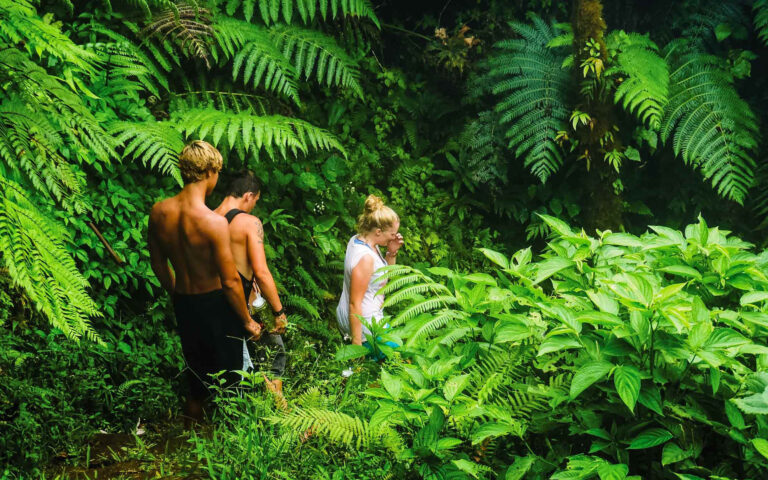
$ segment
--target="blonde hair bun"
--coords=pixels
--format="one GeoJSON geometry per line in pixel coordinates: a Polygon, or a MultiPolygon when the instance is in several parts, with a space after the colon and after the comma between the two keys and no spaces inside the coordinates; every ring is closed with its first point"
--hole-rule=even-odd
{"type": "Polygon", "coordinates": [[[366,199],[364,207],[364,213],[372,213],[385,207],[383,200],[374,194],[370,194],[366,199]]]}
{"type": "Polygon", "coordinates": [[[371,194],[365,200],[363,212],[358,218],[357,229],[359,234],[365,234],[376,229],[386,230],[391,227],[397,222],[399,222],[399,216],[389,207],[385,205],[382,199],[375,195],[371,194]]]}

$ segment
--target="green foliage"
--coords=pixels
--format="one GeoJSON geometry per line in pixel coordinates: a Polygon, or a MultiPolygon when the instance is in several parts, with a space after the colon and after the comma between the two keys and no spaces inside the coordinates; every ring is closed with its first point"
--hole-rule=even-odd
{"type": "Polygon", "coordinates": [[[317,83],[329,85],[339,85],[349,88],[359,96],[363,95],[359,83],[359,75],[354,60],[330,37],[315,30],[289,26],[274,26],[269,32],[278,48],[282,50],[284,55],[292,61],[296,71],[308,80],[314,71],[317,83]]]}
{"type": "Polygon", "coordinates": [[[672,140],[674,151],[688,164],[700,169],[705,179],[710,180],[720,195],[741,203],[745,197],[754,175],[755,161],[753,157],[757,144],[757,121],[748,104],[740,98],[733,85],[733,79],[716,58],[698,53],[682,53],[686,48],[683,43],[667,47],[666,57],[672,68],[670,79],[670,96],[661,127],[661,136],[664,141],[672,140]]]}
{"type": "MultiPolygon", "coordinates": [[[[275,91],[290,98],[295,102],[299,104],[298,89],[296,79],[298,75],[292,65],[275,43],[267,30],[252,24],[231,18],[218,19],[214,27],[216,40],[226,58],[233,58],[232,73],[232,78],[237,79],[242,71],[243,82],[247,84],[252,80],[254,89],[263,82],[265,90],[275,91]]],[[[216,50],[213,58],[217,57],[216,50]]]]}
{"type": "Polygon", "coordinates": [[[69,256],[64,242],[70,240],[70,235],[63,227],[51,219],[47,212],[42,212],[21,193],[21,185],[0,178],[4,191],[0,198],[0,251],[4,265],[16,285],[24,289],[40,311],[51,321],[52,325],[65,333],[68,337],[76,339],[83,335],[92,340],[99,340],[88,319],[98,315],[98,307],[85,291],[89,284],[79,271],[73,259],[69,256]]]}
{"type": "Polygon", "coordinates": [[[379,21],[369,1],[365,0],[214,0],[215,4],[222,5],[226,3],[224,7],[228,15],[232,15],[236,12],[241,11],[246,21],[250,22],[258,9],[262,21],[267,25],[282,21],[290,25],[294,19],[300,19],[303,23],[307,24],[320,19],[326,21],[344,17],[366,19],[379,27],[379,21]]]}
{"type": "Polygon", "coordinates": [[[751,245],[701,221],[680,231],[658,226],[640,236],[606,231],[595,239],[552,217],[543,217],[552,232],[546,252],[534,262],[530,249],[519,250],[511,259],[490,249],[482,252],[497,266],[488,273],[465,274],[438,267],[422,272],[403,266],[390,268],[387,292],[407,312],[418,306],[417,313],[397,316],[387,337],[399,339],[401,344],[381,370],[380,385],[365,392],[379,405],[368,424],[393,426],[404,438],[406,449],[401,457],[425,478],[449,474],[468,479],[464,461],[477,478],[488,478],[486,472],[507,470],[512,478],[604,478],[657,477],[668,471],[738,478],[766,475],[768,463],[760,453],[766,432],[768,331],[765,317],[768,264],[765,253],[754,253],[751,245]],[[706,446],[716,444],[720,455],[705,455],[706,446]],[[439,284],[424,274],[445,278],[439,284]],[[526,450],[530,457],[512,457],[526,450]]]}
{"type": "Polygon", "coordinates": [[[760,38],[764,44],[768,45],[768,0],[757,0],[754,4],[754,24],[760,38]]]}
{"type": "Polygon", "coordinates": [[[500,114],[499,123],[505,127],[509,148],[514,150],[515,156],[523,158],[525,165],[543,182],[562,165],[563,159],[561,151],[555,140],[558,132],[564,129],[568,113],[567,103],[568,73],[560,67],[564,58],[546,45],[557,36],[557,31],[538,17],[534,17],[532,26],[523,23],[513,22],[510,27],[523,38],[499,42],[496,46],[499,53],[489,60],[488,82],[493,93],[502,96],[495,109],[500,114]]]}
{"type": "Polygon", "coordinates": [[[608,40],[611,48],[616,48],[615,66],[606,70],[606,75],[618,74],[623,77],[615,92],[615,102],[634,114],[644,123],[654,130],[659,130],[668,96],[669,86],[669,75],[667,63],[659,54],[659,50],[655,43],[646,36],[635,34],[629,34],[619,31],[608,40]]]}
{"type": "MultiPolygon", "coordinates": [[[[71,342],[61,331],[54,329],[48,333],[36,328],[41,325],[17,322],[27,314],[21,308],[17,311],[11,310],[15,318],[0,327],[0,461],[10,478],[43,478],[42,471],[53,455],[65,452],[72,457],[80,455],[86,456],[84,444],[94,432],[103,429],[111,431],[134,431],[139,420],[162,417],[170,408],[177,409],[180,401],[173,389],[178,386],[175,374],[181,367],[178,338],[160,327],[160,323],[149,316],[136,317],[113,323],[101,335],[105,346],[71,342]],[[129,383],[129,379],[140,379],[129,383]]],[[[3,292],[9,286],[3,283],[3,292]]]]}

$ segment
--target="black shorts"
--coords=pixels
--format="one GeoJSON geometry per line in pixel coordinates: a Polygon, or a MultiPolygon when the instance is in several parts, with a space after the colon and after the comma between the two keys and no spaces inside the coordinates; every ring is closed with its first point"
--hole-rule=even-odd
{"type": "Polygon", "coordinates": [[[223,378],[225,387],[237,382],[240,377],[231,371],[243,369],[242,342],[246,333],[240,320],[228,302],[222,289],[203,294],[173,294],[173,302],[184,358],[189,371],[190,394],[193,399],[202,400],[208,396],[207,388],[213,380],[210,375],[223,371],[227,372],[218,378],[223,378]]]}

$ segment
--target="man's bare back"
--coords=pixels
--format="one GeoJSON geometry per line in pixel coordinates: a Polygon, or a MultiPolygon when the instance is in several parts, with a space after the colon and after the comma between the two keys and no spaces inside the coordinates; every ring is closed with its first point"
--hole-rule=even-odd
{"type": "Polygon", "coordinates": [[[154,204],[150,216],[151,241],[155,241],[157,246],[170,261],[175,272],[175,282],[170,291],[185,294],[194,294],[203,293],[222,288],[221,280],[214,254],[217,234],[220,237],[227,228],[226,220],[213,212],[204,205],[196,205],[179,195],[154,204]]]}

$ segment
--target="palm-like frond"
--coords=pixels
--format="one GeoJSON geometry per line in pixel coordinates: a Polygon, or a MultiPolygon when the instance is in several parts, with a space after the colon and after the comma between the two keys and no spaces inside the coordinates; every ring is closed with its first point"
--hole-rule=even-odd
{"type": "Polygon", "coordinates": [[[318,436],[329,440],[335,443],[357,448],[373,445],[381,444],[386,437],[397,436],[396,432],[389,426],[383,423],[374,428],[360,418],[351,416],[340,412],[316,408],[294,408],[293,410],[280,416],[268,417],[271,422],[285,427],[294,432],[297,436],[311,429],[318,436]]]}
{"type": "Polygon", "coordinates": [[[245,152],[256,153],[262,149],[271,157],[275,155],[276,151],[284,157],[288,156],[289,151],[294,155],[300,152],[306,154],[310,149],[335,150],[345,153],[344,149],[336,137],[328,132],[302,120],[277,115],[267,116],[254,115],[250,112],[239,112],[235,113],[208,109],[195,109],[177,114],[175,121],[188,137],[193,135],[199,138],[207,138],[216,146],[226,143],[232,151],[241,148],[245,152]]]}
{"type": "Polygon", "coordinates": [[[362,89],[359,83],[359,73],[356,63],[334,39],[316,30],[307,29],[289,26],[275,26],[270,29],[270,33],[278,48],[282,49],[283,54],[292,61],[295,68],[298,73],[308,79],[314,74],[319,83],[327,85],[337,85],[352,89],[359,97],[363,98],[362,89]]]}
{"type": "Polygon", "coordinates": [[[305,25],[319,18],[323,20],[336,19],[341,17],[364,18],[369,20],[379,27],[379,21],[374,12],[369,0],[215,0],[218,5],[226,4],[225,9],[229,16],[241,10],[245,19],[250,22],[257,10],[263,22],[268,25],[282,21],[289,25],[297,16],[305,25]]]}
{"type": "Polygon", "coordinates": [[[625,77],[617,87],[615,93],[615,102],[636,116],[640,120],[654,130],[659,130],[665,106],[668,100],[669,80],[669,73],[667,63],[659,53],[658,46],[645,35],[630,33],[619,32],[610,38],[611,47],[618,49],[615,66],[606,71],[606,76],[615,73],[625,77]]]}
{"type": "Polygon", "coordinates": [[[170,66],[166,61],[158,62],[159,67],[148,54],[133,42],[116,31],[98,23],[91,27],[92,31],[105,37],[110,42],[99,42],[85,45],[84,47],[97,53],[101,58],[104,70],[112,82],[133,76],[145,88],[154,94],[159,96],[158,83],[165,91],[169,90],[168,81],[164,72],[170,71],[170,66]]]}
{"type": "Polygon", "coordinates": [[[557,35],[554,28],[535,16],[532,25],[514,22],[509,25],[522,38],[496,43],[497,54],[489,62],[490,70],[487,75],[493,80],[493,93],[502,97],[495,110],[500,114],[500,123],[506,127],[505,135],[510,148],[514,150],[515,155],[524,159],[524,164],[543,182],[562,165],[563,156],[555,140],[558,131],[564,130],[569,112],[566,106],[566,94],[569,82],[569,74],[560,67],[565,57],[546,46],[557,35]]]}
{"type": "Polygon", "coordinates": [[[115,134],[118,142],[124,146],[123,155],[139,159],[145,166],[156,169],[165,174],[171,175],[182,186],[182,181],[178,166],[178,155],[184,145],[181,135],[173,125],[167,122],[142,123],[118,122],[111,126],[110,131],[115,134]]]}
{"type": "Polygon", "coordinates": [[[63,34],[55,23],[48,23],[38,16],[35,7],[28,0],[0,0],[0,42],[15,45],[23,45],[27,52],[31,55],[45,54],[77,67],[85,71],[92,71],[97,60],[97,56],[74,43],[70,38],[63,34]]]}
{"type": "Polygon", "coordinates": [[[705,179],[709,179],[720,195],[742,203],[753,178],[755,163],[753,157],[758,135],[756,119],[748,104],[740,98],[734,86],[730,73],[721,66],[719,58],[699,53],[679,54],[686,46],[677,43],[669,45],[666,56],[672,68],[670,76],[670,96],[661,125],[662,141],[672,140],[675,154],[681,156],[686,163],[700,169],[705,179]]]}
{"type": "Polygon", "coordinates": [[[767,47],[768,45],[768,0],[757,0],[754,4],[753,8],[754,10],[754,26],[758,36],[767,47]]]}
{"type": "Polygon", "coordinates": [[[24,289],[29,297],[56,328],[60,329],[70,338],[77,339],[83,336],[91,340],[100,341],[90,325],[90,318],[99,315],[97,307],[86,291],[88,283],[79,271],[64,245],[69,236],[63,227],[44,213],[39,206],[32,204],[23,194],[21,184],[0,178],[0,260],[8,270],[14,283],[24,289]]]}
{"type": "MultiPolygon", "coordinates": [[[[233,59],[232,78],[236,79],[242,74],[243,83],[252,82],[254,89],[261,85],[267,90],[277,92],[290,98],[298,104],[298,87],[296,83],[297,73],[289,59],[284,55],[266,29],[238,20],[226,18],[218,19],[214,26],[214,36],[219,47],[225,56],[233,59]]],[[[214,50],[214,59],[218,56],[214,50]]]]}
{"type": "Polygon", "coordinates": [[[212,21],[210,11],[196,6],[186,5],[178,5],[158,13],[153,21],[144,28],[141,32],[143,36],[158,38],[161,42],[172,40],[178,44],[182,52],[190,57],[202,59],[210,69],[209,52],[209,42],[213,35],[213,30],[210,25],[212,21]]]}

